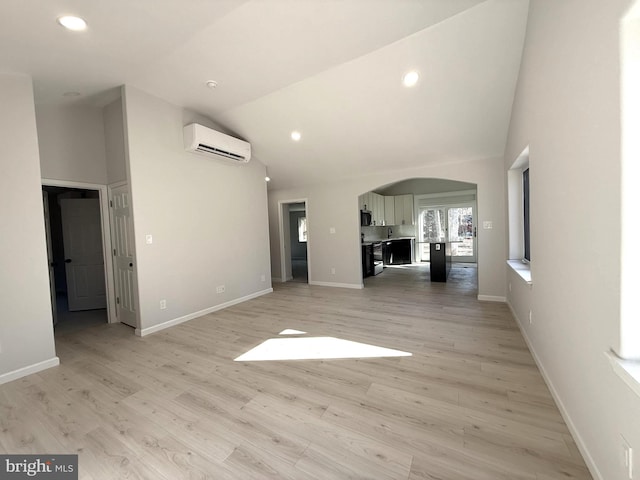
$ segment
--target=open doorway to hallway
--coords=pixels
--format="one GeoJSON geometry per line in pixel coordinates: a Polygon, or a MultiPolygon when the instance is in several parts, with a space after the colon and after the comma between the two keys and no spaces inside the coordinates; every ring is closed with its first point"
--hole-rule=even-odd
{"type": "Polygon", "coordinates": [[[100,193],[96,190],[44,185],[42,189],[49,261],[54,331],[58,335],[108,322],[106,282],[103,243],[102,221],[100,203],[100,193]]]}
{"type": "Polygon", "coordinates": [[[304,203],[289,204],[290,238],[291,265],[292,271],[292,281],[306,283],[308,283],[307,235],[307,230],[306,207],[304,203]]]}
{"type": "Polygon", "coordinates": [[[281,278],[283,282],[291,281],[303,283],[308,283],[309,279],[309,261],[307,227],[308,221],[306,200],[293,200],[291,201],[280,202],[280,206],[279,211],[280,215],[281,245],[280,244],[282,262],[281,267],[281,278]]]}

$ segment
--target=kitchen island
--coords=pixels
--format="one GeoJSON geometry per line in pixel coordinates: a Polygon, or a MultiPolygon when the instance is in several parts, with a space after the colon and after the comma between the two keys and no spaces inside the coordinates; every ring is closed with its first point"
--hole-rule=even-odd
{"type": "Polygon", "coordinates": [[[446,282],[451,269],[452,261],[451,242],[434,242],[430,244],[430,277],[432,282],[446,282]]]}

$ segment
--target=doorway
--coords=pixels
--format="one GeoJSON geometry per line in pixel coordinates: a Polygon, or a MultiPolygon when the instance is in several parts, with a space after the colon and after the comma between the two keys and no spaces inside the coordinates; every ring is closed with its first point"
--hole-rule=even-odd
{"type": "Polygon", "coordinates": [[[309,283],[309,259],[308,216],[306,199],[301,200],[292,200],[279,203],[280,231],[280,235],[281,243],[280,247],[281,255],[281,281],[286,282],[290,281],[302,283],[309,283]]]}
{"type": "Polygon", "coordinates": [[[59,335],[110,322],[110,311],[109,304],[112,296],[109,288],[108,257],[105,253],[110,250],[110,241],[105,242],[105,224],[108,229],[108,218],[104,219],[103,194],[99,188],[88,188],[72,185],[55,185],[44,183],[42,189],[50,274],[52,310],[55,334],[59,335]]]}
{"type": "Polygon", "coordinates": [[[418,252],[419,260],[423,262],[430,262],[430,242],[451,242],[452,262],[476,263],[477,254],[476,239],[475,206],[472,202],[466,204],[439,206],[418,206],[418,243],[420,247],[418,252]]]}

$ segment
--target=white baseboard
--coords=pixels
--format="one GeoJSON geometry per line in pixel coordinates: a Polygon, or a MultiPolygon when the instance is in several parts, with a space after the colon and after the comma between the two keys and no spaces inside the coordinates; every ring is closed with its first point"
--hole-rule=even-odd
{"type": "Polygon", "coordinates": [[[365,285],[361,284],[352,284],[340,283],[328,282],[312,281],[308,281],[309,285],[323,286],[330,287],[340,288],[359,289],[363,289],[365,285]]]}
{"type": "Polygon", "coordinates": [[[210,313],[224,309],[229,307],[261,296],[273,292],[273,288],[270,288],[242,297],[199,311],[180,317],[146,328],[141,329],[137,328],[135,330],[135,335],[142,337],[171,327],[202,316],[210,313]]]}
{"type": "Polygon", "coordinates": [[[0,384],[3,384],[46,369],[60,365],[59,357],[53,357],[53,358],[31,365],[22,368],[0,375],[0,384]]]}
{"type": "Polygon", "coordinates": [[[506,297],[502,296],[481,295],[478,295],[477,298],[480,301],[495,302],[506,303],[507,301],[506,297]]]}
{"type": "Polygon", "coordinates": [[[605,480],[600,472],[583,439],[576,428],[571,418],[554,385],[551,381],[527,334],[525,329],[522,327],[523,323],[518,317],[511,303],[507,301],[507,304],[518,325],[520,331],[548,388],[582,456],[592,476],[597,480],[605,480]]]}

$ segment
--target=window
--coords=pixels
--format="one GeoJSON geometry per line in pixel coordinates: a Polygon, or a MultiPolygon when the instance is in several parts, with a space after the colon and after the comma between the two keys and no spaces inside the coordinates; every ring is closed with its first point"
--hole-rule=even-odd
{"type": "Polygon", "coordinates": [[[523,177],[523,211],[524,219],[523,217],[524,251],[523,258],[528,261],[531,261],[530,244],[530,209],[529,186],[529,168],[526,168],[523,172],[522,179],[523,177]]]}
{"type": "Polygon", "coordinates": [[[306,217],[299,217],[298,220],[298,241],[302,243],[303,242],[307,242],[307,224],[306,217]]]}
{"type": "Polygon", "coordinates": [[[531,231],[530,210],[530,167],[529,148],[528,145],[515,160],[507,173],[508,186],[509,238],[509,256],[508,265],[528,284],[532,283],[530,263],[531,259],[531,242],[530,235],[531,231]]]}
{"type": "MultiPolygon", "coordinates": [[[[636,1],[621,25],[622,70],[621,121],[622,136],[621,153],[621,236],[620,251],[621,255],[620,268],[620,322],[619,345],[613,347],[619,356],[628,360],[640,361],[640,323],[638,313],[638,271],[640,271],[640,258],[637,247],[640,236],[640,223],[637,219],[638,205],[640,205],[640,163],[638,159],[640,155],[640,137],[637,133],[640,122],[640,50],[640,1],[636,1]]],[[[640,371],[636,379],[640,385],[640,371]]]]}

